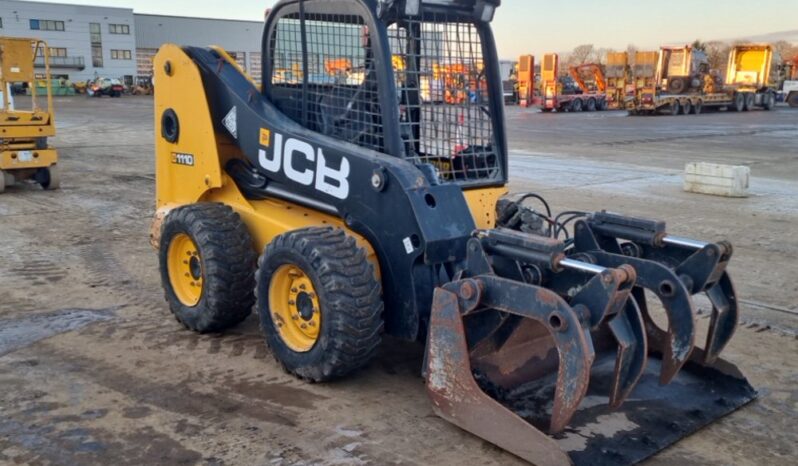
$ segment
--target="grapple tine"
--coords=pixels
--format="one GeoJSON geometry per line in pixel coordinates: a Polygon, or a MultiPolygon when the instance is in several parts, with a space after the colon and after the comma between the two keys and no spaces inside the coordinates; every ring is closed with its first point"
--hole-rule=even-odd
{"type": "Polygon", "coordinates": [[[626,264],[633,266],[637,273],[637,286],[632,292],[646,321],[646,326],[649,334],[658,334],[652,343],[660,343],[651,346],[662,352],[663,358],[660,379],[662,385],[669,383],[688,359],[694,346],[696,329],[695,322],[696,311],[689,292],[676,274],[666,266],[653,261],[599,251],[590,251],[589,254],[597,259],[600,264],[609,267],[619,267],[626,264]],[[668,319],[668,328],[665,333],[655,325],[649,314],[645,301],[645,295],[641,288],[650,290],[660,299],[668,319]]]}
{"type": "Polygon", "coordinates": [[[737,327],[739,315],[735,290],[732,280],[725,271],[719,281],[705,292],[713,305],[704,356],[704,363],[709,364],[714,362],[733,336],[737,327]]]}
{"type": "Polygon", "coordinates": [[[434,293],[428,337],[426,374],[427,390],[436,414],[446,420],[528,461],[541,465],[571,465],[569,457],[558,446],[554,440],[483,392],[473,377],[460,304],[456,294],[443,288],[437,288],[434,293]]]}
{"type": "Polygon", "coordinates": [[[634,299],[628,299],[624,311],[608,322],[608,326],[618,344],[618,351],[609,398],[609,404],[611,408],[618,408],[633,390],[645,370],[647,359],[647,340],[642,316],[634,299]]]}

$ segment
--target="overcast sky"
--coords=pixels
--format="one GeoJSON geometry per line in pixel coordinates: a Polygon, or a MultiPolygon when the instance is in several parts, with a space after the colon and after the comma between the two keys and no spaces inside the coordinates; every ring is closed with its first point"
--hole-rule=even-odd
{"type": "MultiPolygon", "coordinates": [[[[634,44],[642,48],[655,48],[661,44],[688,41],[698,38],[704,40],[737,38],[798,29],[798,0],[758,0],[752,4],[756,7],[744,6],[742,1],[702,0],[569,0],[565,1],[503,0],[494,23],[500,57],[513,58],[525,53],[565,52],[580,44],[591,43],[598,47],[625,49],[628,44],[634,44]]],[[[63,3],[132,7],[136,12],[175,15],[254,20],[262,20],[264,11],[276,2],[268,0],[197,1],[193,0],[68,0],[63,3]]]]}

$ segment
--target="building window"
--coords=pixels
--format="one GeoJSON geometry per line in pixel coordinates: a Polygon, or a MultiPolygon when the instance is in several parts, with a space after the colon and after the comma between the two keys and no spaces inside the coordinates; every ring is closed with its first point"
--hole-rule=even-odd
{"type": "MultiPolygon", "coordinates": [[[[65,48],[53,47],[49,47],[49,57],[67,57],[67,49],[65,48]]],[[[36,57],[43,57],[43,51],[41,47],[36,49],[36,57]]]]}
{"type": "Polygon", "coordinates": [[[35,19],[30,19],[30,30],[55,31],[64,31],[64,21],[51,20],[35,19]]]}
{"type": "Polygon", "coordinates": [[[0,18],[0,28],[4,27],[3,26],[2,18],[0,18]]]}
{"type": "Polygon", "coordinates": [[[92,66],[96,68],[103,68],[103,59],[102,42],[101,27],[100,23],[90,23],[90,36],[92,56],[92,66]]]}
{"type": "Polygon", "coordinates": [[[113,50],[112,48],[111,53],[111,58],[115,60],[131,60],[132,58],[132,54],[130,50],[113,50]]]}
{"type": "Polygon", "coordinates": [[[129,25],[123,24],[109,24],[109,32],[112,34],[120,34],[129,35],[130,33],[129,25]]]}

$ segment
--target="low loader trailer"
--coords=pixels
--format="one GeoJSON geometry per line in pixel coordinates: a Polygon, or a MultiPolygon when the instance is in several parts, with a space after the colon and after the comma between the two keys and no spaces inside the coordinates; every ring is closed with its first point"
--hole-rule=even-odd
{"type": "Polygon", "coordinates": [[[700,114],[706,108],[723,109],[741,112],[757,109],[771,110],[776,104],[776,93],[770,85],[773,51],[771,46],[766,44],[744,44],[733,47],[730,52],[725,80],[720,81],[701,60],[689,55],[697,53],[689,47],[678,49],[664,46],[659,53],[654,80],[650,79],[651,67],[643,67],[640,71],[647,74],[636,80],[640,84],[636,89],[634,99],[627,101],[627,108],[632,115],[643,115],[664,114],[677,115],[700,114]],[[673,70],[683,65],[683,72],[678,73],[673,70]],[[681,76],[673,76],[675,72],[681,76]]]}
{"type": "Polygon", "coordinates": [[[607,106],[606,97],[604,93],[606,82],[599,66],[594,64],[585,64],[569,68],[569,74],[582,93],[564,94],[559,78],[559,54],[546,54],[541,65],[541,81],[542,111],[546,113],[553,111],[562,112],[573,112],[606,110],[607,106]],[[582,78],[582,74],[587,71],[592,71],[593,79],[596,84],[596,90],[591,89],[582,78]]]}

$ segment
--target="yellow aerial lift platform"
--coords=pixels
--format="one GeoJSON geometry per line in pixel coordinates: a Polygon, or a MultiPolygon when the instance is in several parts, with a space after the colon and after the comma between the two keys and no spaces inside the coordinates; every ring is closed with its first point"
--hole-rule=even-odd
{"type": "Polygon", "coordinates": [[[0,37],[0,89],[7,91],[2,93],[2,108],[0,108],[0,194],[8,186],[21,181],[31,179],[38,183],[45,189],[58,189],[60,182],[58,167],[58,156],[56,150],[48,145],[48,137],[55,136],[55,127],[49,64],[49,51],[46,42],[36,39],[0,37]],[[23,110],[13,106],[10,93],[12,84],[25,83],[32,89],[30,110],[23,110]],[[36,92],[35,59],[38,55],[43,57],[45,68],[44,79],[47,92],[45,109],[40,108],[36,92]]]}

